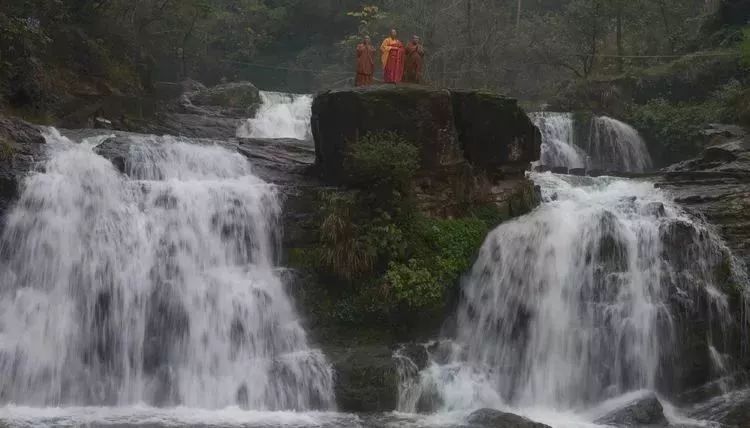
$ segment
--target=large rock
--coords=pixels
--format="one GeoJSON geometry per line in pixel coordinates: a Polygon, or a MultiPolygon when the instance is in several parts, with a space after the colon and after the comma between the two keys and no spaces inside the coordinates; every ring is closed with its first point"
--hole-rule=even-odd
{"type": "Polygon", "coordinates": [[[512,167],[525,169],[529,162],[540,158],[540,132],[532,123],[524,111],[519,108],[515,99],[484,92],[465,90],[451,92],[456,126],[460,143],[463,148],[464,155],[470,164],[481,167],[490,171],[500,168],[512,167]]]}
{"type": "Polygon", "coordinates": [[[43,156],[45,139],[38,129],[27,123],[16,119],[0,116],[0,225],[2,225],[2,219],[6,210],[18,196],[19,187],[23,178],[43,156]]]}
{"type": "MultiPolygon", "coordinates": [[[[697,268],[689,256],[693,248],[707,243],[707,237],[689,222],[677,222],[662,225],[664,248],[663,257],[677,268],[678,272],[665,272],[664,278],[671,282],[668,295],[673,317],[671,321],[676,328],[674,343],[674,355],[679,356],[663,364],[670,369],[661,371],[661,376],[670,375],[664,378],[665,392],[674,393],[690,390],[700,390],[726,373],[717,373],[709,348],[709,344],[732,362],[731,369],[741,371],[750,369],[750,360],[743,350],[746,334],[743,325],[745,303],[742,288],[742,278],[735,275],[737,269],[742,270],[742,265],[750,266],[750,140],[746,138],[708,147],[699,158],[679,163],[668,168],[657,179],[657,186],[666,190],[689,212],[711,223],[739,263],[735,264],[727,251],[717,251],[716,258],[704,260],[697,268]],[[717,313],[713,305],[715,291],[696,285],[694,269],[703,269],[713,276],[716,285],[727,297],[726,308],[717,313]],[[708,333],[722,331],[721,339],[708,343],[708,333]]],[[[678,401],[689,404],[693,399],[683,394],[678,401]]]]}
{"type": "Polygon", "coordinates": [[[312,130],[316,145],[316,162],[322,174],[333,183],[342,182],[344,171],[344,158],[350,143],[370,132],[392,131],[417,144],[420,148],[423,169],[431,170],[461,162],[463,158],[457,135],[450,91],[442,89],[435,89],[406,85],[394,86],[377,86],[361,89],[324,92],[315,97],[312,108],[312,130]]]}
{"type": "Polygon", "coordinates": [[[657,398],[653,394],[630,403],[624,407],[616,410],[596,420],[595,423],[599,424],[617,426],[666,426],[669,424],[663,412],[663,407],[657,398]]]}
{"type": "Polygon", "coordinates": [[[341,182],[344,158],[349,144],[367,133],[391,131],[416,144],[420,149],[422,170],[434,172],[463,163],[491,170],[509,166],[523,171],[530,162],[538,159],[541,141],[539,132],[513,99],[487,93],[467,91],[454,91],[407,85],[379,86],[350,90],[330,91],[318,95],[313,102],[312,128],[316,146],[316,160],[322,174],[332,182],[341,182]]]}
{"type": "Polygon", "coordinates": [[[480,409],[470,414],[467,421],[472,427],[483,428],[551,428],[544,424],[536,422],[515,414],[507,413],[492,409],[480,409]]]}
{"type": "Polygon", "coordinates": [[[259,89],[249,82],[234,82],[219,85],[205,89],[201,89],[189,95],[190,100],[193,105],[198,106],[220,108],[229,113],[240,116],[252,117],[261,103],[259,89]]]}
{"type": "Polygon", "coordinates": [[[315,98],[312,109],[312,127],[316,151],[316,167],[324,179],[330,184],[342,184],[346,181],[344,164],[349,145],[365,134],[381,132],[394,132],[417,145],[420,150],[421,167],[417,172],[414,186],[418,204],[423,212],[438,217],[461,216],[461,209],[472,204],[494,203],[511,216],[524,214],[536,205],[534,187],[523,175],[530,162],[538,159],[541,141],[539,132],[514,100],[497,95],[472,91],[453,91],[408,85],[399,85],[324,92],[315,98]]]}

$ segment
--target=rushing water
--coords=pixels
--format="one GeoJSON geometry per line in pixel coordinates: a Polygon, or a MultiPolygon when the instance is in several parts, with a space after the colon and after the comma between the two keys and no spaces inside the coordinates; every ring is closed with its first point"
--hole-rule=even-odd
{"type": "MultiPolygon", "coordinates": [[[[400,408],[405,411],[428,409],[449,412],[487,407],[514,410],[554,425],[591,423],[591,410],[640,390],[658,391],[657,373],[673,350],[675,331],[667,293],[706,289],[708,311],[716,317],[726,316],[726,298],[713,281],[715,269],[728,252],[704,225],[691,219],[664,193],[649,183],[607,178],[568,177],[545,173],[532,176],[541,187],[546,203],[531,214],[500,226],[489,235],[470,274],[464,281],[462,302],[458,310],[456,335],[431,348],[432,364],[402,388],[400,408]],[[692,233],[677,235],[681,229],[692,233]]],[[[408,375],[408,366],[402,364],[402,374],[408,375]]]]}
{"type": "Polygon", "coordinates": [[[573,113],[557,113],[539,112],[530,114],[534,123],[540,130],[542,134],[541,164],[551,167],[585,168],[588,162],[587,155],[583,150],[575,144],[574,134],[573,117],[573,113]]]}
{"type": "Polygon", "coordinates": [[[586,151],[591,157],[592,161],[591,168],[607,171],[640,172],[648,170],[652,165],[650,156],[643,140],[635,129],[629,125],[612,118],[603,116],[593,118],[586,151]]]}
{"type": "Polygon", "coordinates": [[[304,140],[311,138],[310,124],[312,100],[312,96],[274,92],[261,91],[262,105],[255,118],[249,119],[237,130],[237,136],[243,138],[291,138],[304,140]]]}
{"type": "Polygon", "coordinates": [[[274,265],[280,207],[276,189],[255,176],[246,158],[218,146],[190,144],[169,138],[134,137],[123,175],[108,161],[94,152],[95,140],[74,144],[53,131],[47,136],[50,156],[42,171],[28,177],[16,207],[9,213],[0,244],[3,256],[0,268],[0,402],[22,406],[175,406],[218,410],[230,406],[259,410],[333,409],[332,370],[321,352],[311,348],[274,265]]]}
{"type": "Polygon", "coordinates": [[[652,162],[644,141],[635,129],[629,125],[615,119],[604,116],[590,118],[588,129],[576,125],[574,115],[570,113],[537,112],[529,115],[542,133],[542,152],[540,164],[551,167],[583,168],[619,172],[643,172],[652,168],[652,162]]]}

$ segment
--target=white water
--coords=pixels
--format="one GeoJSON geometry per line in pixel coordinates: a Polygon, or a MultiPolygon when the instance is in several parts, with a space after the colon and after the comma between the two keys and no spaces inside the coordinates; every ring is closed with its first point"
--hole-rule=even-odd
{"type": "Polygon", "coordinates": [[[241,138],[291,138],[304,140],[311,138],[310,124],[312,100],[312,96],[274,92],[261,91],[262,105],[255,118],[249,119],[237,129],[237,136],[241,138]]]}
{"type": "Polygon", "coordinates": [[[606,178],[569,177],[547,173],[531,175],[541,187],[546,203],[529,215],[501,225],[489,235],[470,274],[464,281],[462,302],[457,313],[457,335],[433,352],[431,365],[400,390],[409,392],[401,397],[402,410],[415,411],[419,399],[429,401],[441,414],[487,407],[511,411],[554,426],[586,426],[605,403],[624,403],[637,391],[658,391],[657,373],[671,355],[675,331],[667,300],[668,294],[705,288],[710,312],[721,315],[727,299],[713,283],[715,270],[726,250],[704,225],[691,219],[652,183],[606,178]],[[681,227],[695,233],[677,234],[681,227]],[[671,239],[682,245],[667,245],[671,239]]]}
{"type": "Polygon", "coordinates": [[[540,164],[551,167],[583,168],[619,172],[644,172],[652,167],[652,162],[644,141],[635,129],[627,124],[605,116],[591,118],[588,136],[576,135],[573,114],[565,113],[538,112],[529,114],[532,120],[542,133],[542,150],[540,164]]]}
{"type": "MultiPolygon", "coordinates": [[[[28,177],[16,207],[9,214],[0,246],[0,403],[34,407],[119,406],[149,405],[217,409],[234,406],[258,410],[332,409],[332,369],[319,351],[311,349],[274,264],[280,209],[276,189],[253,175],[251,166],[244,157],[220,147],[184,143],[171,138],[135,137],[126,163],[127,175],[120,174],[109,161],[93,152],[94,141],[74,144],[54,131],[47,137],[51,157],[41,172],[28,177]]],[[[17,412],[10,407],[0,413],[17,412]]]]}
{"type": "Polygon", "coordinates": [[[636,130],[629,125],[612,118],[603,116],[592,119],[591,130],[586,151],[592,158],[591,168],[607,171],[642,172],[651,168],[652,162],[643,140],[636,130]]]}
{"type": "Polygon", "coordinates": [[[588,160],[586,153],[579,147],[575,145],[573,119],[572,113],[560,113],[539,112],[529,114],[532,120],[542,133],[541,164],[550,167],[586,168],[588,160]]]}

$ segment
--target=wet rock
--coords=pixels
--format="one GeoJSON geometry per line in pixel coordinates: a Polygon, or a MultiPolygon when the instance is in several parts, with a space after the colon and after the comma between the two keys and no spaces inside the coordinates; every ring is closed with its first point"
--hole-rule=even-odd
{"type": "Polygon", "coordinates": [[[643,208],[644,214],[654,216],[659,218],[665,216],[666,212],[663,203],[659,202],[653,202],[646,204],[643,208]]]}
{"type": "Polygon", "coordinates": [[[392,411],[397,409],[399,381],[398,368],[392,356],[392,351],[386,347],[374,345],[348,348],[336,348],[326,349],[326,354],[333,365],[335,372],[335,393],[339,410],[346,412],[383,412],[392,411]]]}
{"type": "Polygon", "coordinates": [[[24,176],[43,158],[45,139],[37,128],[21,120],[0,116],[0,229],[3,223],[2,219],[6,210],[18,196],[18,189],[24,176]]]}
{"type": "Polygon", "coordinates": [[[507,413],[492,409],[480,409],[470,414],[467,421],[472,427],[483,428],[551,428],[544,424],[536,422],[515,414],[507,413]]]}
{"type": "Polygon", "coordinates": [[[569,170],[567,167],[554,167],[550,169],[552,170],[551,171],[556,174],[568,174],[569,170]]]}
{"type": "Polygon", "coordinates": [[[619,426],[666,426],[669,424],[663,412],[663,408],[656,396],[652,395],[637,400],[596,420],[595,423],[600,424],[619,426]]]}
{"type": "Polygon", "coordinates": [[[534,167],[534,172],[545,172],[550,171],[550,167],[545,165],[536,165],[538,166],[534,167]]]}
{"type": "Polygon", "coordinates": [[[414,343],[410,343],[401,346],[400,351],[403,355],[407,357],[414,363],[418,370],[421,370],[427,367],[429,359],[429,355],[426,347],[424,344],[414,343]]]}
{"type": "Polygon", "coordinates": [[[584,168],[573,168],[569,169],[569,175],[581,176],[585,176],[586,174],[586,169],[584,168]]]}

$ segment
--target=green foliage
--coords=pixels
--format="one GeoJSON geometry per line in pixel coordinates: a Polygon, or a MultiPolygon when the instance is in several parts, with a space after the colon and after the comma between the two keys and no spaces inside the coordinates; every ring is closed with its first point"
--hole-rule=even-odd
{"type": "MultiPolygon", "coordinates": [[[[375,320],[398,324],[424,310],[436,310],[444,306],[446,293],[454,286],[461,275],[468,270],[488,230],[503,220],[503,214],[493,205],[476,207],[469,217],[456,219],[432,219],[420,214],[413,203],[411,180],[418,168],[418,152],[415,146],[395,134],[365,135],[352,145],[344,163],[350,179],[350,190],[326,193],[321,197],[320,244],[314,251],[315,270],[321,281],[334,288],[315,298],[324,307],[319,310],[338,322],[359,323],[365,320],[375,320]]],[[[298,266],[310,261],[310,257],[296,257],[298,266]]]]}
{"type": "Polygon", "coordinates": [[[354,186],[384,186],[396,191],[406,191],[419,165],[418,150],[414,144],[406,141],[396,133],[381,133],[367,134],[351,144],[344,165],[350,180],[350,184],[354,186]]]}
{"type": "Polygon", "coordinates": [[[361,229],[354,221],[354,200],[351,195],[330,193],[323,195],[323,218],[320,228],[320,237],[319,260],[322,267],[340,279],[350,281],[371,272],[374,266],[375,252],[362,235],[361,229]]]}
{"type": "Polygon", "coordinates": [[[711,123],[717,122],[740,123],[750,118],[745,117],[748,103],[748,91],[738,81],[732,81],[713,93],[709,99],[701,102],[688,102],[672,103],[664,99],[654,99],[643,105],[630,106],[628,121],[643,133],[650,145],[649,149],[659,164],[668,164],[695,156],[704,149],[705,137],[700,133],[711,123]]]}

